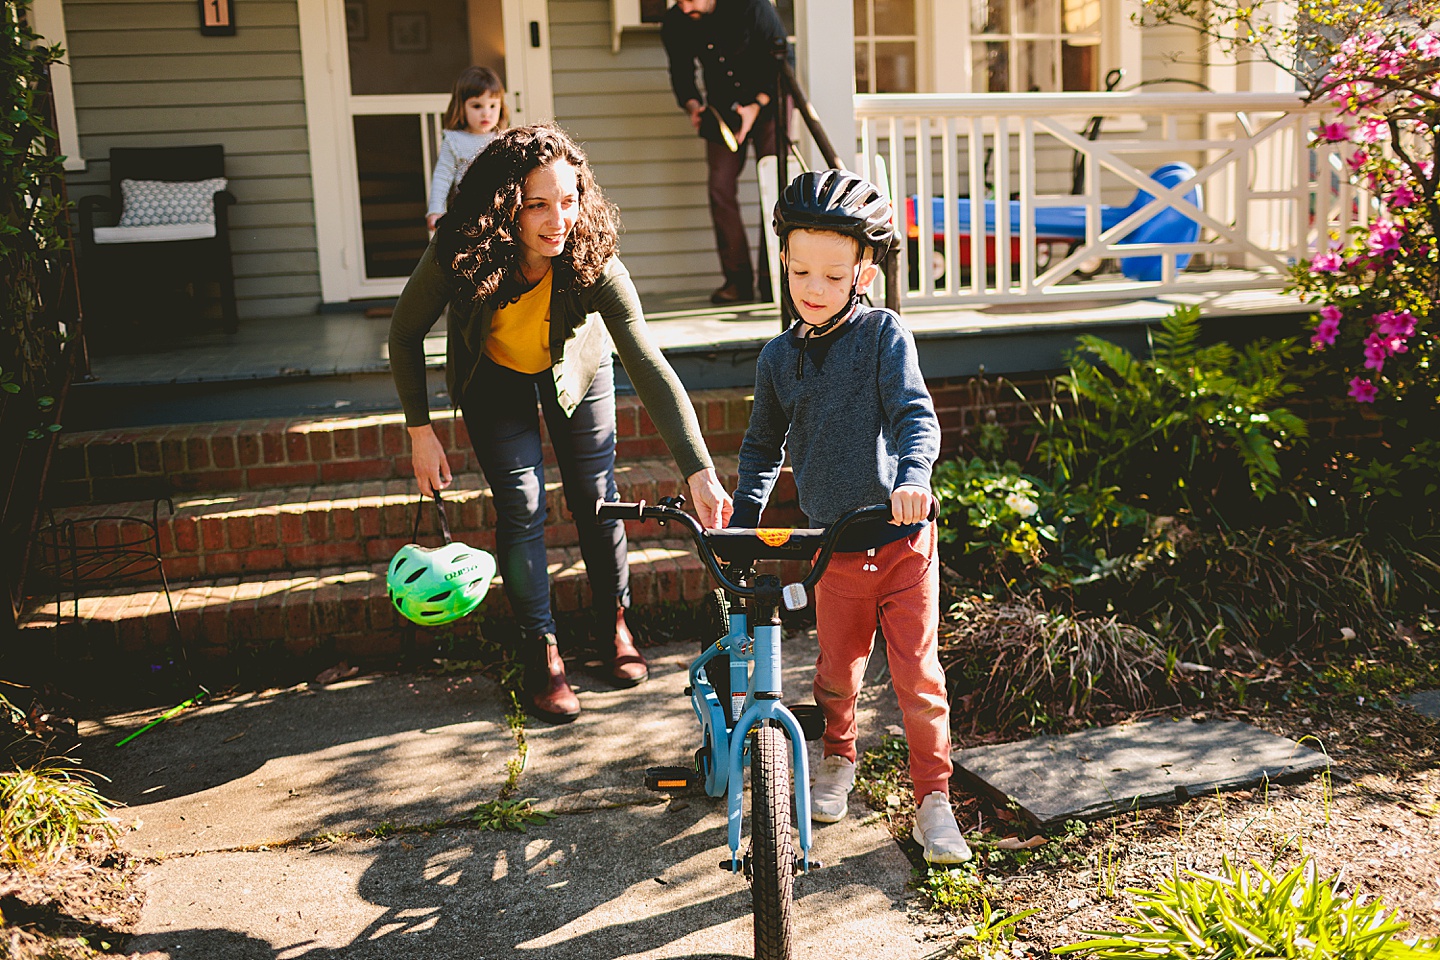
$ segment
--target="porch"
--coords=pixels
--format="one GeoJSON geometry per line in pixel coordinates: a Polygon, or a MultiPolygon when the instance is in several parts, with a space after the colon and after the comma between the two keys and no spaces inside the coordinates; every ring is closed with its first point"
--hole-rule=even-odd
{"type": "MultiPolygon", "coordinates": [[[[388,312],[376,308],[298,316],[248,319],[235,334],[203,329],[161,341],[138,341],[91,358],[93,379],[73,385],[66,413],[67,430],[77,431],[161,424],[278,417],[355,415],[399,409],[387,367],[388,312]]],[[[910,302],[902,314],[916,338],[927,380],[951,380],[985,372],[1014,375],[1059,369],[1078,332],[1099,333],[1135,348],[1142,345],[1146,328],[1182,303],[1199,305],[1216,337],[1244,338],[1265,327],[1287,335],[1295,330],[1301,305],[1276,289],[1227,289],[1253,281],[1255,271],[1215,270],[1206,275],[1220,288],[1218,292],[1171,292],[1151,297],[1055,298],[962,304],[910,302]]],[[[651,333],[690,391],[750,387],[758,349],[780,330],[778,306],[767,302],[722,308],[710,306],[701,294],[643,297],[651,333]]],[[[426,339],[433,407],[448,407],[443,378],[444,319],[426,339]]]]}

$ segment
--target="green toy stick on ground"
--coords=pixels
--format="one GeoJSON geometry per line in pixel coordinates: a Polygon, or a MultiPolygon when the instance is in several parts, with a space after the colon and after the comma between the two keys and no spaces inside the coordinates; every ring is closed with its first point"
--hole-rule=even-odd
{"type": "Polygon", "coordinates": [[[122,746],[178,714],[188,707],[198,704],[202,700],[210,696],[210,691],[202,685],[198,694],[171,708],[149,723],[128,735],[115,744],[117,748],[122,746]]]}

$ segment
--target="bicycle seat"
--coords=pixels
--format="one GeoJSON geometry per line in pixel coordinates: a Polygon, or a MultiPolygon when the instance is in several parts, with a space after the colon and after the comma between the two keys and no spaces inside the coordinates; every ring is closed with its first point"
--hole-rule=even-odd
{"type": "Polygon", "coordinates": [[[746,565],[761,559],[809,559],[821,548],[827,532],[824,528],[726,528],[704,531],[704,538],[716,556],[727,563],[746,565]]]}

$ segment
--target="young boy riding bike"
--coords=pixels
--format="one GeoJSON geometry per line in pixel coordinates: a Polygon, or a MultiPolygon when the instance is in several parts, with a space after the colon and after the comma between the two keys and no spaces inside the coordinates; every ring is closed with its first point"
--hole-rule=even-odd
{"type": "Polygon", "coordinates": [[[857,759],[855,705],[878,624],[883,629],[890,672],[903,715],[918,808],[913,836],[933,863],[959,863],[971,858],[949,802],[950,758],[949,711],[944,673],[938,658],[939,591],[935,525],[929,521],[931,470],[939,452],[940,429],[910,335],[894,313],[861,304],[893,237],[890,204],[873,184],[846,171],[829,170],[802,174],[787,187],[773,214],[786,276],[784,293],[798,321],[764,347],[758,361],[753,413],[741,448],[732,527],[756,527],[788,449],[802,510],[814,525],[827,526],[852,509],[888,500],[892,518],[849,528],[815,590],[819,651],[813,693],[826,718],[822,760],[811,791],[811,820],[836,823],[845,816],[857,759]]]}

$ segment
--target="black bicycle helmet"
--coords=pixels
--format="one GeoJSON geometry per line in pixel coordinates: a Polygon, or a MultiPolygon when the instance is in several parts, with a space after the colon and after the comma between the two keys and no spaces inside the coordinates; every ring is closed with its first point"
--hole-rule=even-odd
{"type": "Polygon", "coordinates": [[[775,208],[773,222],[776,234],[783,244],[789,231],[796,229],[816,229],[836,232],[855,238],[861,245],[862,255],[869,248],[875,261],[883,258],[895,236],[890,203],[873,183],[843,169],[801,173],[786,187],[775,208]]]}

